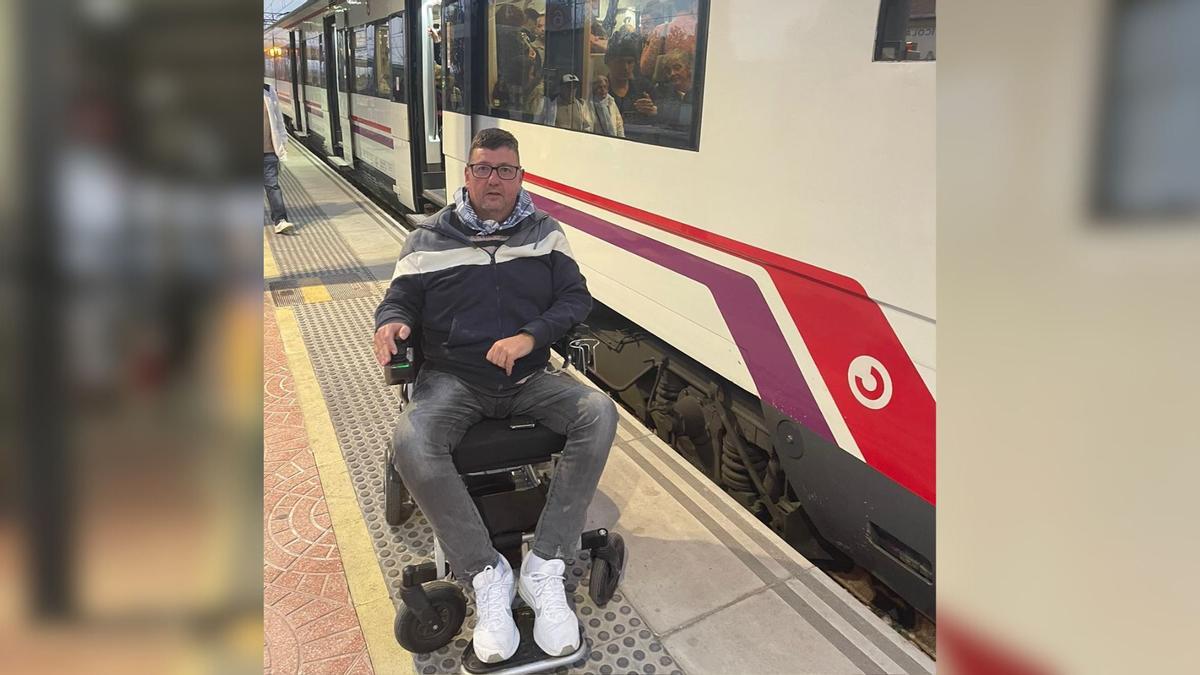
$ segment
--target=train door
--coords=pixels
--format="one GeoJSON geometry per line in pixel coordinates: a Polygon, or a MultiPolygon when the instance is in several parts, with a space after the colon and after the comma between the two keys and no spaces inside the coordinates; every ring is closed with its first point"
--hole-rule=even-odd
{"type": "Polygon", "coordinates": [[[295,31],[289,31],[288,35],[290,59],[288,64],[291,78],[294,128],[297,133],[303,132],[307,128],[303,120],[302,112],[303,108],[303,89],[301,77],[301,65],[302,59],[297,49],[297,36],[295,31]]]}
{"type": "Polygon", "coordinates": [[[409,117],[412,146],[413,175],[417,194],[421,197],[420,201],[440,207],[446,203],[445,174],[441,137],[441,111],[440,88],[437,81],[443,69],[436,61],[444,60],[444,56],[435,56],[435,48],[428,31],[436,26],[442,35],[442,23],[441,0],[410,0],[409,23],[412,38],[408,41],[414,72],[409,103],[409,117]]]}
{"type": "MultiPolygon", "coordinates": [[[[349,42],[349,28],[343,27],[335,30],[335,67],[337,71],[337,95],[339,103],[337,121],[342,142],[340,158],[331,158],[334,164],[345,167],[353,167],[355,153],[351,122],[352,114],[350,88],[350,72],[351,54],[349,42]]],[[[346,17],[345,13],[337,14],[346,17]]]]}
{"type": "Polygon", "coordinates": [[[323,42],[326,75],[327,115],[330,136],[329,141],[333,156],[343,157],[342,130],[339,100],[339,90],[341,86],[341,79],[338,67],[338,51],[335,46],[335,15],[325,17],[323,24],[324,37],[323,42]]]}

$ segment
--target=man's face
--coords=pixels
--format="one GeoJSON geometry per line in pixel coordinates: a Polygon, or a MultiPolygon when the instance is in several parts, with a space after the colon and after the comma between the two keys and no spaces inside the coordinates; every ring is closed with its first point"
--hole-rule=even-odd
{"type": "Polygon", "coordinates": [[[668,77],[677,91],[682,92],[686,92],[690,90],[691,86],[692,74],[690,65],[681,60],[674,60],[668,66],[668,77]]]}
{"type": "Polygon", "coordinates": [[[613,60],[610,64],[610,73],[613,79],[620,81],[626,81],[632,79],[636,61],[633,57],[622,57],[613,60]]]}
{"type": "Polygon", "coordinates": [[[539,38],[544,37],[545,33],[545,19],[544,15],[538,17],[535,24],[535,36],[539,38]]]}
{"type": "MultiPolygon", "coordinates": [[[[523,181],[523,170],[512,180],[503,180],[494,169],[487,178],[475,178],[468,167],[465,171],[464,176],[470,202],[478,215],[483,219],[501,221],[509,215],[515,206],[523,181]]],[[[497,167],[505,165],[516,167],[520,165],[517,153],[510,148],[503,147],[496,149],[476,148],[471,154],[469,163],[497,167]]]]}

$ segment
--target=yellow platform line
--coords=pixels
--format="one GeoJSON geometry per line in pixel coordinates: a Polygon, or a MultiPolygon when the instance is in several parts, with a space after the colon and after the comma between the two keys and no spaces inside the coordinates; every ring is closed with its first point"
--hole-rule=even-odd
{"type": "Polygon", "coordinates": [[[264,279],[271,279],[278,278],[280,275],[278,268],[270,247],[266,229],[264,229],[263,236],[263,250],[264,258],[263,271],[264,279]]]}
{"type": "Polygon", "coordinates": [[[302,286],[300,290],[306,304],[328,302],[332,300],[330,293],[324,284],[318,284],[309,286],[302,286]]]}
{"type": "Polygon", "coordinates": [[[294,384],[296,397],[304,418],[307,434],[316,462],[354,607],[358,616],[374,671],[378,673],[409,675],[414,673],[412,654],[401,648],[395,639],[393,629],[395,611],[345,463],[294,312],[291,307],[279,307],[274,310],[294,384]]]}

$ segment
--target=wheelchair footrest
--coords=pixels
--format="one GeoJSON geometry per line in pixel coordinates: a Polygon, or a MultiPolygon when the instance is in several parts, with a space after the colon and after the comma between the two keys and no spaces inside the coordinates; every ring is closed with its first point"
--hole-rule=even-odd
{"type": "Polygon", "coordinates": [[[566,656],[551,657],[538,648],[533,638],[534,611],[525,605],[514,609],[514,618],[520,633],[520,644],[515,654],[506,661],[490,664],[483,663],[474,655],[473,640],[465,647],[461,661],[462,667],[460,672],[472,675],[513,675],[552,671],[560,667],[568,666],[586,658],[588,643],[581,625],[580,646],[576,651],[566,656]]]}
{"type": "Polygon", "coordinates": [[[490,533],[494,534],[517,532],[527,532],[535,529],[545,503],[545,498],[540,489],[532,488],[522,490],[477,496],[474,501],[484,523],[490,533]]]}

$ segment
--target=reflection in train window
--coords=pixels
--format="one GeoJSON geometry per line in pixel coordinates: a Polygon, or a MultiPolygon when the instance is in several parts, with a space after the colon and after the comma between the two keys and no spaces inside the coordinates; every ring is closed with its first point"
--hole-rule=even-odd
{"type": "Polygon", "coordinates": [[[874,59],[878,61],[936,61],[936,0],[882,0],[880,8],[874,59]]]}
{"type": "Polygon", "coordinates": [[[347,29],[341,29],[336,32],[336,61],[340,67],[338,70],[338,86],[340,92],[348,92],[348,77],[346,53],[347,29]]]}
{"type": "Polygon", "coordinates": [[[305,84],[316,87],[320,87],[324,86],[324,80],[322,67],[323,63],[323,58],[321,44],[321,36],[310,37],[305,42],[306,69],[305,78],[305,84]]]}
{"type": "Polygon", "coordinates": [[[374,26],[368,25],[355,28],[353,34],[355,93],[364,94],[373,94],[375,50],[374,35],[374,26]]]}
{"type": "Polygon", "coordinates": [[[703,26],[699,0],[531,0],[520,5],[502,0],[488,0],[485,29],[488,33],[488,111],[496,116],[673,147],[693,149],[697,148],[702,74],[697,66],[703,26]]]}
{"type": "Polygon", "coordinates": [[[316,48],[318,67],[318,86],[323,87],[327,87],[327,81],[325,68],[326,64],[324,42],[324,34],[317,36],[316,48]]]}
{"type": "Polygon", "coordinates": [[[389,31],[385,22],[379,22],[374,25],[375,31],[375,94],[381,97],[390,98],[392,93],[390,70],[390,64],[389,31]]]}
{"type": "Polygon", "coordinates": [[[434,65],[436,87],[440,88],[437,94],[445,110],[461,113],[468,113],[468,98],[464,93],[470,91],[470,73],[469,64],[471,44],[471,31],[468,12],[463,3],[458,0],[449,0],[443,6],[441,15],[444,51],[441,66],[434,65]]]}
{"type": "Polygon", "coordinates": [[[406,55],[405,25],[403,15],[398,15],[390,18],[389,22],[390,44],[390,63],[391,83],[393,87],[393,100],[403,102],[407,100],[405,91],[407,78],[405,73],[406,55]]]}
{"type": "Polygon", "coordinates": [[[292,64],[293,59],[292,54],[292,49],[285,44],[282,48],[282,56],[279,60],[280,65],[279,74],[279,79],[286,82],[291,82],[292,64]]]}

